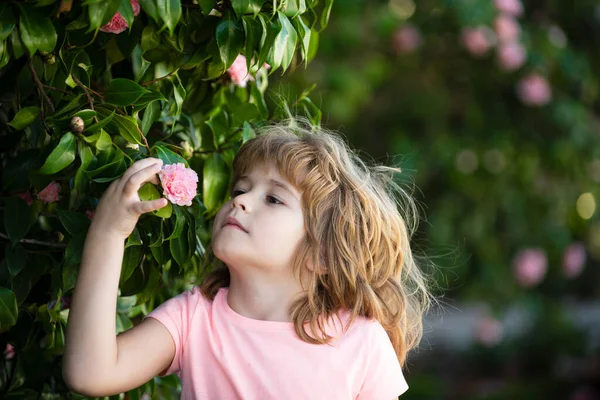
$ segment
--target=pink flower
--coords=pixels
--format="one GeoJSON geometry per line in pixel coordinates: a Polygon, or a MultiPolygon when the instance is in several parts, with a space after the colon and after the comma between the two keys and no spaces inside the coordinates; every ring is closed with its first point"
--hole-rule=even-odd
{"type": "Polygon", "coordinates": [[[499,66],[502,70],[507,71],[511,71],[515,70],[519,68],[525,63],[526,59],[526,51],[524,47],[518,43],[514,42],[510,43],[501,44],[498,48],[497,54],[499,66]]]}
{"type": "Polygon", "coordinates": [[[59,195],[61,188],[60,184],[53,180],[50,184],[45,187],[42,191],[38,193],[38,198],[45,203],[50,203],[55,202],[59,200],[59,195]]]}
{"type": "Polygon", "coordinates": [[[543,76],[536,74],[531,74],[520,81],[517,87],[517,94],[521,101],[526,105],[535,106],[539,106],[547,104],[552,99],[552,90],[547,80],[543,76]]]}
{"type": "Polygon", "coordinates": [[[461,40],[464,47],[474,56],[484,56],[494,44],[495,39],[493,31],[487,27],[482,26],[475,28],[463,28],[461,35],[461,40]]]}
{"type": "Polygon", "coordinates": [[[166,164],[158,174],[164,190],[163,193],[170,202],[181,206],[192,206],[192,201],[196,196],[198,177],[197,173],[192,169],[188,168],[187,169],[183,163],[179,163],[175,164],[166,164]]]}
{"type": "Polygon", "coordinates": [[[520,26],[516,20],[512,17],[508,15],[503,14],[496,18],[494,23],[495,31],[500,42],[513,42],[517,40],[519,36],[520,32],[520,26]]]}
{"type": "Polygon", "coordinates": [[[517,17],[523,15],[523,6],[520,0],[494,0],[495,5],[498,11],[517,17]]]}
{"type": "Polygon", "coordinates": [[[90,221],[94,219],[93,218],[95,214],[94,210],[91,210],[89,209],[85,211],[85,215],[87,216],[90,221]]]}
{"type": "Polygon", "coordinates": [[[544,277],[547,269],[547,258],[543,249],[535,248],[531,248],[520,251],[513,260],[514,273],[517,281],[521,286],[528,287],[534,286],[540,283],[544,277]]]}
{"type": "Polygon", "coordinates": [[[573,278],[579,275],[583,270],[586,260],[586,253],[583,244],[579,243],[573,243],[566,248],[563,254],[563,260],[562,264],[563,270],[564,275],[568,278],[573,278]]]}
{"type": "Polygon", "coordinates": [[[13,359],[15,355],[15,351],[13,346],[11,344],[7,344],[4,353],[5,359],[8,360],[13,359]]]}
{"type": "Polygon", "coordinates": [[[246,57],[240,53],[236,58],[232,65],[228,68],[227,72],[230,76],[233,83],[241,87],[246,87],[248,81],[254,78],[249,74],[246,63],[246,57]]]}
{"type": "Polygon", "coordinates": [[[487,316],[480,320],[476,327],[474,337],[476,341],[488,347],[492,347],[499,343],[503,336],[503,331],[504,331],[502,323],[498,320],[490,316],[487,316]]]}
{"type": "Polygon", "coordinates": [[[410,53],[417,49],[422,43],[422,39],[421,35],[417,29],[413,26],[409,25],[405,25],[396,30],[393,36],[393,47],[397,54],[410,53]]]}
{"type": "Polygon", "coordinates": [[[26,202],[28,206],[31,206],[33,199],[29,191],[20,191],[16,192],[9,193],[12,195],[18,196],[26,202]]]}
{"type": "MultiPolygon", "coordinates": [[[[128,28],[128,24],[119,12],[117,11],[109,23],[99,28],[100,31],[108,33],[118,34],[124,31],[128,28]]],[[[132,7],[134,16],[136,16],[139,14],[140,10],[139,0],[129,0],[132,7]]]]}

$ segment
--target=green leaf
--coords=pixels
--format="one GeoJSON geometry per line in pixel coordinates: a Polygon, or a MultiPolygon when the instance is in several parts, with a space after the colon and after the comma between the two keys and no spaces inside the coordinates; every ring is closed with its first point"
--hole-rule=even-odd
{"type": "Polygon", "coordinates": [[[13,119],[9,124],[9,125],[18,130],[21,130],[33,123],[39,116],[41,111],[39,107],[33,106],[29,106],[31,107],[27,107],[20,109],[13,119]]]}
{"type": "Polygon", "coordinates": [[[155,0],[158,14],[164,22],[170,33],[172,35],[177,24],[181,16],[181,0],[155,0]]]}
{"type": "Polygon", "coordinates": [[[212,9],[214,9],[216,5],[216,0],[198,0],[198,4],[199,4],[202,11],[205,15],[208,15],[212,9]]]}
{"type": "Polygon", "coordinates": [[[125,139],[131,143],[140,145],[144,145],[141,139],[141,134],[137,124],[137,120],[133,117],[128,116],[124,116],[116,114],[113,120],[117,126],[119,130],[119,134],[125,139]]]}
{"type": "Polygon", "coordinates": [[[5,258],[8,270],[9,270],[11,277],[15,277],[28,263],[29,258],[27,250],[22,246],[18,243],[14,248],[8,243],[5,247],[5,258]]]}
{"type": "Polygon", "coordinates": [[[130,31],[134,20],[134,16],[133,9],[129,0],[121,0],[119,6],[118,11],[127,23],[130,31]]]}
{"type": "Polygon", "coordinates": [[[69,233],[74,236],[81,234],[86,234],[89,228],[90,224],[89,218],[85,215],[77,212],[65,210],[57,210],[58,215],[60,220],[62,224],[69,233]]]}
{"type": "Polygon", "coordinates": [[[243,46],[244,40],[243,28],[238,21],[224,20],[216,26],[216,38],[219,49],[220,56],[226,68],[232,65],[234,61],[241,51],[243,46]]]}
{"type": "Polygon", "coordinates": [[[260,11],[262,7],[263,0],[231,0],[232,7],[239,19],[243,15],[248,13],[252,13],[256,16],[260,11]]]}
{"type": "Polygon", "coordinates": [[[151,92],[135,82],[134,81],[122,78],[116,78],[111,81],[105,93],[105,100],[106,102],[114,105],[123,107],[131,105],[139,99],[143,94],[151,92]]]}
{"type": "Polygon", "coordinates": [[[175,225],[172,232],[168,237],[163,240],[168,241],[178,238],[181,234],[186,224],[186,220],[182,210],[181,211],[181,206],[173,205],[173,209],[175,212],[175,225]]]}
{"type": "Polygon", "coordinates": [[[26,49],[21,39],[21,37],[19,33],[19,29],[18,28],[13,30],[10,36],[13,54],[15,59],[17,59],[21,57],[25,54],[26,50],[26,49]]]}
{"type": "Polygon", "coordinates": [[[148,90],[148,92],[144,93],[135,103],[136,106],[143,106],[151,102],[157,101],[158,100],[167,101],[167,100],[164,96],[164,95],[157,91],[154,91],[148,90]]]}
{"type": "Polygon", "coordinates": [[[90,21],[90,27],[89,31],[94,31],[109,22],[118,10],[120,6],[121,0],[88,0],[86,3],[88,7],[88,13],[90,21]]]}
{"type": "Polygon", "coordinates": [[[311,39],[311,30],[306,24],[303,20],[301,16],[298,16],[292,19],[292,23],[300,39],[302,53],[302,57],[305,62],[305,66],[307,65],[311,39]]]}
{"type": "Polygon", "coordinates": [[[157,8],[156,1],[154,0],[139,0],[140,5],[142,10],[158,23],[159,20],[158,10],[157,8]]]}
{"type": "Polygon", "coordinates": [[[13,13],[10,5],[6,3],[0,3],[0,41],[4,41],[12,32],[16,24],[16,19],[13,13]]]}
{"type": "Polygon", "coordinates": [[[334,0],[325,0],[325,5],[323,9],[320,21],[321,29],[321,31],[327,27],[334,0]]]}
{"type": "Polygon", "coordinates": [[[305,12],[307,8],[305,0],[287,0],[282,10],[285,15],[289,17],[295,17],[305,12]]]}
{"type": "Polygon", "coordinates": [[[189,259],[190,244],[189,244],[188,240],[187,227],[185,232],[169,242],[169,247],[171,254],[181,269],[189,259]]]}
{"type": "Polygon", "coordinates": [[[161,114],[160,103],[159,101],[153,101],[145,108],[142,119],[141,130],[144,135],[146,135],[150,129],[154,122],[155,122],[159,119],[161,114]]]}
{"type": "Polygon", "coordinates": [[[188,168],[188,161],[180,155],[173,151],[168,148],[166,143],[160,142],[156,142],[151,149],[151,154],[158,158],[162,160],[164,165],[168,164],[183,163],[188,168]]]}
{"type": "Polygon", "coordinates": [[[140,264],[142,260],[143,252],[142,246],[130,246],[124,249],[124,253],[121,273],[120,278],[120,282],[125,282],[130,278],[134,271],[140,264]]]}
{"type": "Polygon", "coordinates": [[[115,114],[114,110],[110,115],[101,120],[97,123],[85,128],[85,132],[92,133],[98,132],[111,122],[115,114]]]}
{"type": "Polygon", "coordinates": [[[31,57],[39,50],[47,52],[52,52],[56,46],[57,40],[57,34],[51,21],[48,17],[43,15],[40,10],[29,6],[18,5],[21,11],[20,20],[20,32],[21,38],[31,57]]]}
{"type": "Polygon", "coordinates": [[[221,204],[225,196],[229,181],[229,170],[220,153],[213,153],[211,157],[206,160],[203,171],[203,202],[209,215],[215,213],[221,204]]]}
{"type": "Polygon", "coordinates": [[[70,132],[66,132],[61,138],[59,143],[47,158],[43,166],[37,172],[41,174],[47,174],[45,175],[53,174],[60,171],[70,165],[75,160],[76,144],[76,137],[70,132]]]}
{"type": "Polygon", "coordinates": [[[268,63],[275,69],[280,66],[282,67],[283,71],[287,70],[292,60],[297,42],[297,35],[293,26],[287,17],[282,13],[278,11],[278,18],[281,28],[274,41],[272,48],[270,52],[272,64],[268,63]]]}
{"type": "Polygon", "coordinates": [[[252,61],[257,62],[259,60],[253,60],[254,53],[259,49],[260,43],[260,39],[262,35],[262,25],[257,21],[251,17],[245,15],[242,19],[243,27],[244,28],[245,42],[244,51],[246,56],[247,68],[250,69],[252,61]]]}
{"type": "Polygon", "coordinates": [[[243,143],[244,143],[251,139],[256,137],[256,136],[255,132],[251,126],[248,122],[244,122],[243,124],[242,133],[242,139],[243,143]]]}
{"type": "Polygon", "coordinates": [[[0,332],[5,332],[11,327],[16,324],[18,313],[16,298],[14,293],[10,290],[4,287],[0,287],[0,332]]]}
{"type": "Polygon", "coordinates": [[[141,47],[142,53],[155,48],[160,44],[160,35],[156,26],[156,25],[152,24],[147,26],[143,29],[141,43],[141,47]]]}

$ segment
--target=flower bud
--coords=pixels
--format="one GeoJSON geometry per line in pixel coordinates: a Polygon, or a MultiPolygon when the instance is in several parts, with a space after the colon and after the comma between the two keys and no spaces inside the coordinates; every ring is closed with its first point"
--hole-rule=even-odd
{"type": "Polygon", "coordinates": [[[51,65],[55,63],[56,62],[55,55],[53,54],[49,54],[43,58],[45,63],[49,65],[51,65]]]}
{"type": "Polygon", "coordinates": [[[76,133],[82,133],[85,127],[84,120],[80,117],[76,116],[71,119],[70,126],[70,128],[71,132],[76,133]]]}
{"type": "Polygon", "coordinates": [[[186,141],[183,141],[179,144],[182,146],[183,150],[183,156],[185,159],[189,159],[192,157],[194,149],[193,148],[190,144],[190,143],[186,141]]]}

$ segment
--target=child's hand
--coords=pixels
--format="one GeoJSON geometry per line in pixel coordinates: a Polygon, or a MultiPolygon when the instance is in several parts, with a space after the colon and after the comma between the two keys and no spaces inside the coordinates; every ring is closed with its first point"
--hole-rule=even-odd
{"type": "Polygon", "coordinates": [[[92,224],[93,229],[99,229],[107,234],[119,235],[126,239],[133,231],[140,215],[167,206],[168,200],[164,198],[157,199],[150,201],[141,201],[138,195],[138,191],[147,181],[157,185],[159,182],[156,174],[161,170],[162,161],[156,158],[146,158],[135,162],[126,170],[122,177],[114,180],[103,194],[95,213],[92,224]]]}

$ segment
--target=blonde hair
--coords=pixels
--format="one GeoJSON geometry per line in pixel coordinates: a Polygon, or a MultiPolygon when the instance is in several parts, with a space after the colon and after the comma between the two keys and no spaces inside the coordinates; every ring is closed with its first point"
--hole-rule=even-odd
{"type": "MultiPolygon", "coordinates": [[[[416,264],[410,245],[410,239],[417,226],[417,209],[412,198],[394,182],[393,175],[400,170],[382,166],[367,166],[337,135],[298,120],[292,120],[264,127],[260,135],[244,144],[235,158],[233,165],[235,180],[254,166],[263,162],[273,162],[281,174],[301,192],[306,232],[306,236],[295,257],[294,273],[303,274],[301,281],[308,282],[304,295],[293,303],[291,316],[297,335],[306,342],[318,344],[328,343],[332,338],[325,332],[324,317],[334,316],[339,310],[346,309],[350,312],[347,328],[357,316],[376,319],[382,324],[389,336],[401,365],[405,364],[408,351],[419,344],[423,332],[422,317],[432,301],[426,282],[425,276],[416,264]]],[[[214,299],[218,289],[229,285],[229,271],[225,268],[214,268],[200,284],[202,293],[210,300],[214,299]]]]}

